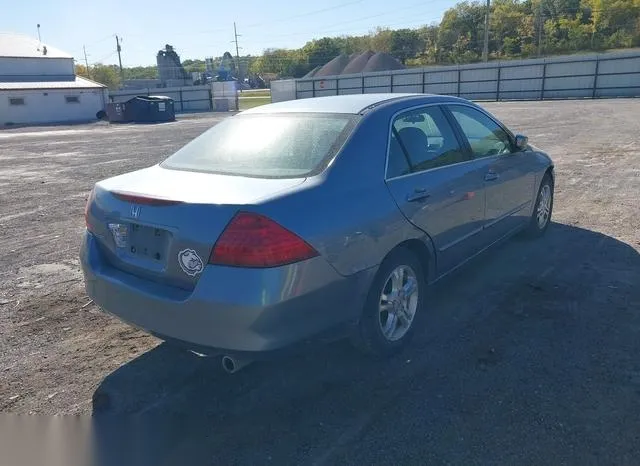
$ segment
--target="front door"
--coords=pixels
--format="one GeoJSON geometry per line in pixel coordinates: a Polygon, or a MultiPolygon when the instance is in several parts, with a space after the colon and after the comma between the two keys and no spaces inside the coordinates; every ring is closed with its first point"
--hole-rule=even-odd
{"type": "Polygon", "coordinates": [[[485,160],[472,160],[464,149],[440,106],[428,106],[399,115],[393,122],[386,178],[388,186],[397,204],[407,219],[430,236],[437,251],[437,265],[439,274],[449,271],[481,248],[481,239],[479,234],[483,229],[485,207],[484,178],[489,162],[485,160]]]}
{"type": "Polygon", "coordinates": [[[491,117],[478,109],[463,105],[449,105],[447,107],[459,125],[462,132],[467,139],[474,159],[485,159],[490,162],[484,175],[486,204],[485,217],[485,235],[488,242],[492,242],[522,225],[529,217],[535,181],[534,167],[527,167],[527,153],[516,149],[508,133],[491,117]]]}

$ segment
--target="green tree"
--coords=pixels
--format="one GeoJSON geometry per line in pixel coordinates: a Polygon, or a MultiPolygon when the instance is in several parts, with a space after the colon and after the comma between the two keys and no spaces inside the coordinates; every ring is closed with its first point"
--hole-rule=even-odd
{"type": "Polygon", "coordinates": [[[495,0],[491,14],[490,30],[493,38],[491,42],[491,48],[498,57],[512,57],[519,56],[522,52],[524,44],[533,43],[534,33],[531,22],[526,21],[527,17],[525,8],[525,4],[514,0],[495,0]]]}
{"type": "Polygon", "coordinates": [[[135,67],[123,68],[124,79],[157,79],[158,75],[157,66],[139,66],[135,67]]]}
{"type": "Polygon", "coordinates": [[[306,74],[308,67],[305,60],[299,51],[294,51],[283,49],[270,49],[265,51],[263,55],[252,61],[249,68],[249,72],[256,74],[274,73],[284,77],[300,77],[306,74]]]}
{"type": "MultiPolygon", "coordinates": [[[[489,58],[516,58],[537,55],[539,43],[544,53],[561,53],[608,48],[640,46],[640,0],[492,0],[491,9],[489,58]]],[[[309,42],[297,50],[275,49],[266,50],[261,56],[242,59],[253,73],[272,73],[284,77],[300,77],[312,69],[325,64],[341,53],[348,55],[368,50],[390,53],[409,66],[422,66],[431,64],[469,63],[480,60],[484,41],[484,20],[487,4],[482,0],[472,0],[459,2],[445,12],[440,23],[428,25],[415,29],[400,29],[378,28],[365,35],[355,36],[327,37],[309,42]]],[[[198,70],[203,66],[198,60],[184,60],[184,66],[198,70]]]]}
{"type": "Polygon", "coordinates": [[[197,59],[188,59],[183,61],[182,60],[182,65],[187,73],[196,72],[204,72],[206,69],[205,61],[197,59]]]}
{"type": "Polygon", "coordinates": [[[425,44],[417,30],[408,29],[392,30],[391,33],[390,42],[390,53],[404,64],[408,58],[414,57],[423,51],[425,44]]]}
{"type": "Polygon", "coordinates": [[[77,64],[75,66],[75,75],[90,79],[90,76],[85,65],[77,64]]]}
{"type": "Polygon", "coordinates": [[[341,53],[340,44],[340,40],[326,37],[321,39],[311,41],[304,45],[301,51],[303,60],[305,57],[309,71],[317,66],[322,66],[334,58],[341,53]]]}
{"type": "Polygon", "coordinates": [[[438,60],[445,63],[460,63],[479,60],[482,50],[485,6],[478,2],[469,2],[465,1],[457,4],[445,12],[438,30],[438,43],[439,47],[438,60]]]}
{"type": "Polygon", "coordinates": [[[119,73],[117,65],[109,65],[95,64],[91,69],[91,78],[95,81],[105,85],[111,90],[115,90],[119,89],[121,82],[119,73]]]}
{"type": "Polygon", "coordinates": [[[76,75],[87,78],[105,85],[111,90],[115,90],[119,89],[121,83],[120,79],[119,70],[116,65],[107,65],[97,64],[87,69],[85,65],[77,64],[75,67],[75,71],[76,75]]]}
{"type": "Polygon", "coordinates": [[[370,44],[373,51],[378,52],[390,53],[392,48],[392,30],[387,28],[377,28],[372,35],[370,44]]]}

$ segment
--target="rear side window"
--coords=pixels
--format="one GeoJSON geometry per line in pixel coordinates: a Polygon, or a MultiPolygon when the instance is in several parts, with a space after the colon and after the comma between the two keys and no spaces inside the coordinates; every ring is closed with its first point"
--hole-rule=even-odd
{"type": "Polygon", "coordinates": [[[474,157],[479,158],[511,153],[512,151],[511,141],[507,133],[494,121],[482,112],[470,107],[459,105],[452,105],[448,107],[452,114],[459,124],[471,147],[472,151],[474,157]]]}
{"type": "Polygon", "coordinates": [[[389,179],[410,172],[416,172],[462,162],[467,160],[465,153],[461,148],[453,131],[440,107],[433,106],[411,111],[401,115],[393,122],[387,174],[389,179]]]}
{"type": "Polygon", "coordinates": [[[226,119],[192,141],[166,160],[161,165],[166,168],[254,177],[277,178],[291,178],[308,176],[322,169],[327,161],[334,156],[354,127],[358,117],[354,115],[310,114],[258,114],[254,115],[240,115],[226,119]]]}

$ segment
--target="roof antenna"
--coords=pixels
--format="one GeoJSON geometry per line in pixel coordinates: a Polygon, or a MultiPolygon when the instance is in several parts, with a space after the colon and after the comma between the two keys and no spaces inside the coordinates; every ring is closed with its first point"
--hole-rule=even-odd
{"type": "MultiPolygon", "coordinates": [[[[40,25],[38,22],[37,26],[38,36],[39,43],[37,49],[37,51],[40,51],[40,46],[42,45],[40,31],[40,25]]],[[[47,55],[47,48],[46,46],[42,46],[42,51],[43,55],[47,55]]]]}

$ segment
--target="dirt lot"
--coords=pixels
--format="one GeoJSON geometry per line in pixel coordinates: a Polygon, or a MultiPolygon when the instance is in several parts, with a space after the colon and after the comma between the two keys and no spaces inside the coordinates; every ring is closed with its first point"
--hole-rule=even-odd
{"type": "Polygon", "coordinates": [[[98,419],[119,419],[118,414],[136,414],[148,423],[148,441],[136,442],[143,455],[155,464],[526,464],[638,464],[640,457],[640,162],[638,151],[640,100],[486,103],[488,109],[556,158],[557,181],[554,222],[545,238],[532,242],[516,239],[487,254],[434,289],[428,325],[420,331],[410,351],[390,361],[364,359],[339,341],[280,362],[256,364],[233,376],[221,375],[216,362],[178,351],[99,312],[84,294],[77,258],[86,196],[94,181],[157,162],[221,118],[206,115],[161,125],[96,125],[1,131],[0,141],[0,411],[47,414],[95,413],[98,419]]]}

